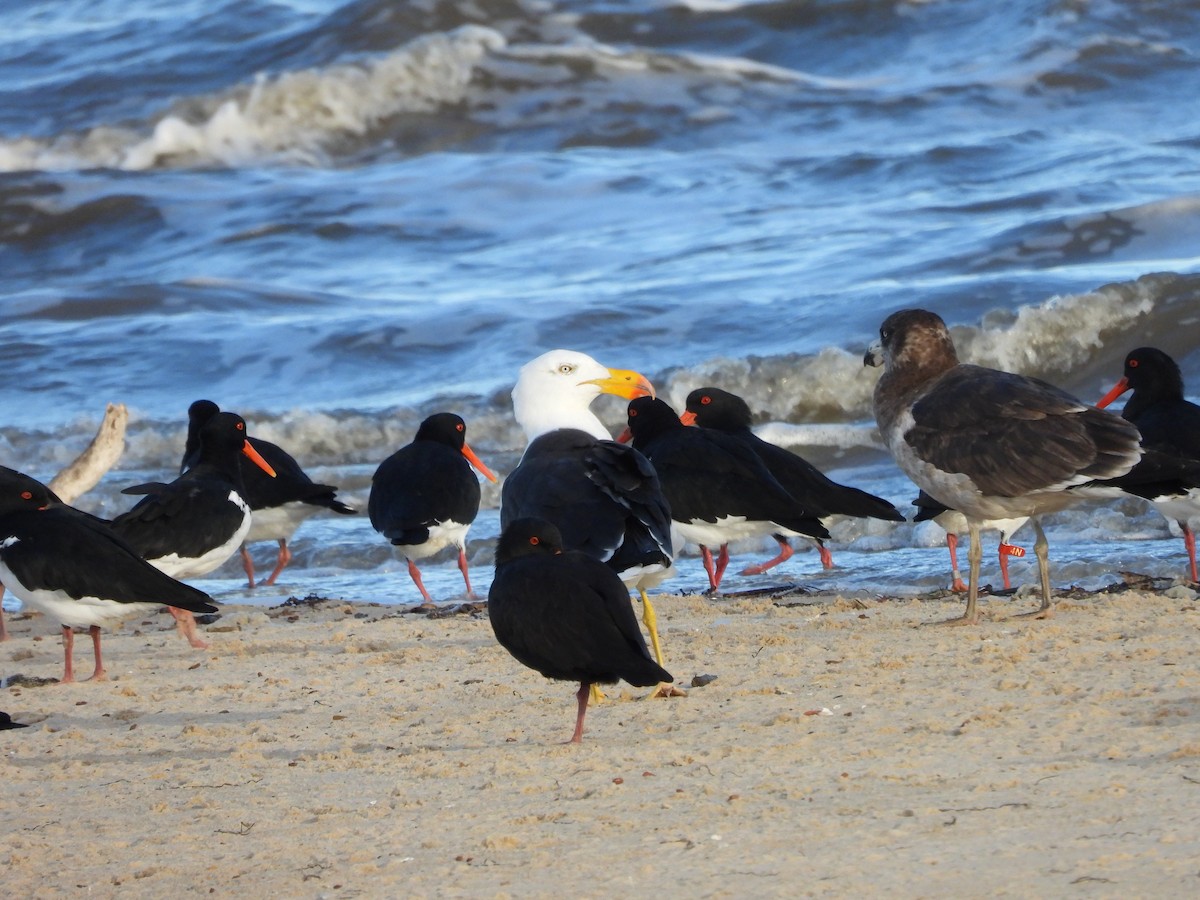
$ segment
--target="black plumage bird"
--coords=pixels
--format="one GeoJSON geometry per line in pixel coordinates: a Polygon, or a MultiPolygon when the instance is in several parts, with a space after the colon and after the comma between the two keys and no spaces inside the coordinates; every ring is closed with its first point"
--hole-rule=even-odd
{"type": "MultiPolygon", "coordinates": [[[[517,467],[504,480],[501,497],[501,528],[520,518],[539,517],[559,527],[565,548],[582,551],[612,567],[628,587],[638,590],[643,606],[643,617],[658,664],[664,663],[654,608],[647,592],[674,573],[670,511],[653,467],[638,450],[617,443],[589,406],[602,392],[627,399],[654,394],[651,383],[637,371],[607,368],[585,354],[568,350],[551,350],[524,365],[512,393],[514,414],[529,442],[517,467]]],[[[665,684],[657,693],[671,695],[682,693],[665,684]]]]}
{"type": "Polygon", "coordinates": [[[47,613],[62,625],[65,661],[62,682],[73,682],[73,627],[88,627],[92,636],[95,664],[92,679],[103,680],[105,672],[101,654],[101,626],[132,616],[142,615],[166,605],[191,612],[210,613],[218,611],[205,593],[175,580],[144,560],[138,552],[99,519],[62,504],[46,486],[27,475],[0,466],[0,580],[8,590],[24,602],[47,613]]]}
{"type": "MultiPolygon", "coordinates": [[[[1114,388],[1096,404],[1103,409],[1127,391],[1133,391],[1123,409],[1122,417],[1136,426],[1140,432],[1142,446],[1184,464],[1200,461],[1200,406],[1185,399],[1182,374],[1178,365],[1168,354],[1156,348],[1142,347],[1127,353],[1122,376],[1114,388]]],[[[1200,516],[1200,489],[1191,479],[1174,477],[1130,487],[1127,491],[1149,500],[1166,517],[1176,521],[1182,531],[1189,560],[1189,573],[1192,582],[1198,582],[1195,536],[1189,520],[1200,516]]]]}
{"type": "MultiPolygon", "coordinates": [[[[715,387],[703,387],[693,391],[687,396],[685,413],[680,417],[684,423],[717,430],[743,442],[761,459],[771,473],[808,514],[823,520],[834,515],[904,522],[905,516],[889,501],[862,490],[833,481],[807,460],[795,453],[764,440],[751,430],[752,413],[744,398],[715,387]]],[[[774,537],[779,545],[779,553],[774,559],[745,569],[742,575],[758,575],[789,559],[793,552],[788,540],[790,533],[775,533],[774,537]]],[[[823,567],[829,569],[834,565],[829,551],[819,539],[818,544],[823,567]]]]}
{"type": "MultiPolygon", "coordinates": [[[[271,586],[292,558],[288,543],[302,523],[311,516],[324,511],[353,516],[358,511],[337,498],[337,486],[315,483],[288,451],[269,441],[248,435],[247,441],[276,473],[273,478],[256,465],[241,465],[243,496],[252,511],[250,527],[241,544],[240,550],[250,589],[255,587],[255,568],[247,545],[272,539],[278,546],[276,564],[270,575],[259,584],[271,586]]],[[[215,402],[208,400],[196,400],[188,409],[189,425],[181,471],[185,471],[198,460],[201,428],[220,410],[215,402]]]]}
{"type": "Polygon", "coordinates": [[[591,685],[598,683],[613,683],[622,679],[635,686],[644,687],[673,682],[673,676],[652,659],[633,612],[625,585],[611,568],[581,551],[564,551],[562,537],[556,526],[544,520],[524,517],[506,525],[498,541],[495,560],[495,576],[489,592],[488,615],[498,641],[522,664],[549,678],[579,682],[576,725],[570,742],[580,743],[591,685]]]}
{"type": "Polygon", "coordinates": [[[470,448],[465,439],[465,422],[454,413],[439,413],[426,418],[420,425],[413,441],[384,460],[374,474],[368,502],[368,513],[372,526],[404,554],[410,576],[423,597],[423,606],[432,606],[433,602],[422,581],[416,560],[431,556],[447,546],[458,548],[458,564],[469,596],[474,596],[469,577],[465,546],[467,534],[477,515],[481,499],[481,488],[471,466],[494,483],[498,479],[470,448]]]}
{"type": "MultiPolygon", "coordinates": [[[[154,482],[125,488],[122,493],[145,496],[129,510],[111,521],[112,528],[147,561],[170,576],[181,579],[203,576],[220,566],[240,547],[250,527],[251,510],[244,497],[239,455],[244,455],[270,475],[274,472],[246,440],[246,425],[242,417],[230,412],[218,412],[200,430],[200,444],[195,464],[171,483],[154,482]]],[[[172,609],[183,632],[193,646],[203,648],[208,645],[199,638],[192,615],[172,609]]]]}
{"type": "Polygon", "coordinates": [[[830,537],[826,527],[784,488],[755,453],[741,441],[716,430],[687,427],[668,404],[655,398],[643,397],[632,400],[627,409],[629,433],[633,446],[644,453],[658,474],[675,527],[684,538],[699,544],[712,593],[718,590],[728,559],[728,542],[787,531],[820,539],[830,537]],[[714,562],[710,547],[720,547],[719,558],[714,562]]]}

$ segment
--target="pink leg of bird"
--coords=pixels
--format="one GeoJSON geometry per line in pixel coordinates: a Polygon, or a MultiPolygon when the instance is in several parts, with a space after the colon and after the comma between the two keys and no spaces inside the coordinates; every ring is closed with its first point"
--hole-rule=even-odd
{"type": "Polygon", "coordinates": [[[1186,522],[1180,522],[1189,559],[1191,579],[1193,583],[1200,581],[1197,570],[1196,549],[1195,535],[1189,527],[1186,522]]]}
{"type": "Polygon", "coordinates": [[[176,621],[177,628],[193,648],[202,649],[208,649],[210,645],[199,636],[195,617],[190,611],[168,606],[168,611],[172,614],[176,621]]]}
{"type": "Polygon", "coordinates": [[[729,561],[728,544],[723,544],[720,549],[718,557],[716,561],[716,569],[715,573],[716,579],[716,588],[720,583],[729,561]]]}
{"type": "Polygon", "coordinates": [[[467,558],[464,548],[460,548],[458,559],[458,566],[463,577],[466,588],[466,593],[469,598],[475,598],[475,594],[473,590],[469,579],[467,558]]]}
{"type": "Polygon", "coordinates": [[[700,545],[700,549],[702,558],[702,562],[710,584],[710,592],[715,592],[716,588],[715,571],[712,554],[708,547],[704,545],[700,545]]]}
{"type": "Polygon", "coordinates": [[[822,543],[818,541],[818,550],[823,569],[830,570],[834,568],[834,565],[831,554],[827,547],[822,543]]]}
{"type": "Polygon", "coordinates": [[[1008,569],[1008,558],[1012,556],[1020,558],[1024,556],[1025,552],[1024,548],[1006,543],[1001,541],[998,552],[999,562],[1005,590],[1011,590],[1011,584],[1008,569]]]}
{"type": "Polygon", "coordinates": [[[710,593],[717,592],[729,559],[727,544],[721,546],[719,553],[715,563],[710,549],[704,545],[700,545],[703,563],[710,582],[710,593]]]}
{"type": "Polygon", "coordinates": [[[89,630],[92,638],[94,654],[94,672],[89,680],[100,681],[106,680],[106,673],[102,663],[101,646],[101,628],[97,625],[92,625],[89,630]]]}
{"type": "MultiPolygon", "coordinates": [[[[2,606],[0,609],[0,642],[6,641],[8,638],[8,633],[4,619],[2,606]]],[[[2,600],[4,593],[4,586],[0,583],[0,600],[2,600]]]]}
{"type": "Polygon", "coordinates": [[[581,743],[583,733],[584,721],[591,689],[591,684],[583,681],[576,695],[577,703],[577,717],[576,724],[573,736],[567,743],[581,743]]]}
{"type": "Polygon", "coordinates": [[[68,626],[64,625],[62,628],[62,635],[64,651],[64,673],[60,683],[72,683],[75,681],[73,671],[73,641],[74,637],[72,629],[68,626]]]}
{"type": "Polygon", "coordinates": [[[410,559],[407,563],[410,576],[422,595],[423,601],[422,606],[430,607],[434,605],[432,600],[424,585],[418,568],[414,562],[410,559]]]}
{"type": "Polygon", "coordinates": [[[287,540],[283,538],[278,539],[279,549],[276,566],[269,577],[262,583],[268,586],[273,585],[277,577],[290,562],[292,558],[291,552],[287,545],[287,540]]]}
{"type": "Polygon", "coordinates": [[[967,586],[962,580],[958,566],[956,553],[958,541],[957,535],[947,531],[947,536],[946,540],[951,559],[952,569],[952,580],[951,591],[958,593],[962,593],[968,590],[967,586]]]}
{"type": "Polygon", "coordinates": [[[243,567],[248,579],[248,587],[252,589],[256,586],[255,579],[255,567],[251,556],[246,545],[243,544],[240,550],[243,567]]]}
{"type": "Polygon", "coordinates": [[[755,565],[748,567],[741,572],[742,575],[759,575],[789,559],[793,554],[793,550],[786,538],[777,538],[776,539],[779,545],[780,552],[776,557],[761,564],[755,565]]]}
{"type": "MultiPolygon", "coordinates": [[[[63,625],[64,673],[60,683],[73,683],[75,679],[73,671],[73,655],[74,633],[69,626],[63,625]]],[[[88,680],[99,681],[107,680],[102,661],[100,637],[100,626],[92,625],[89,629],[92,638],[95,664],[93,673],[88,680]]]]}

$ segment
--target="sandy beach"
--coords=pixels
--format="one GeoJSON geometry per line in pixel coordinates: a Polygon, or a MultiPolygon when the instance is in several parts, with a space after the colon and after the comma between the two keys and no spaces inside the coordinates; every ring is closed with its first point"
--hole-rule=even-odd
{"type": "MultiPolygon", "coordinates": [[[[622,684],[589,713],[584,744],[570,747],[575,687],[525,670],[495,643],[485,611],[459,608],[439,617],[337,599],[311,599],[274,608],[229,605],[207,630],[211,649],[191,650],[164,613],[105,633],[106,683],[37,684],[62,673],[58,628],[40,615],[10,615],[11,640],[0,647],[6,686],[1,707],[29,728],[0,732],[4,763],[4,891],[8,896],[593,897],[651,893],[663,897],[865,896],[1184,897],[1200,890],[1200,614],[1193,590],[1148,583],[1111,592],[1063,594],[1051,621],[1009,618],[1037,601],[987,598],[979,628],[920,627],[959,613],[962,599],[948,593],[905,599],[824,596],[711,598],[663,594],[656,599],[668,665],[687,697],[655,701],[622,684]]],[[[91,671],[90,641],[76,641],[77,668],[91,671]]]]}

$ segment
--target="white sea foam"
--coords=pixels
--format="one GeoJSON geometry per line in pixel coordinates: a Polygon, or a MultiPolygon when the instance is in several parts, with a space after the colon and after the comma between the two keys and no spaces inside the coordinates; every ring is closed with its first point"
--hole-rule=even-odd
{"type": "Polygon", "coordinates": [[[490,28],[465,26],[451,32],[428,35],[386,55],[353,63],[259,77],[251,84],[223,95],[187,100],[204,111],[200,117],[173,111],[149,125],[149,135],[134,129],[101,126],[81,135],[65,135],[45,141],[29,138],[0,141],[0,170],[54,170],[101,167],[141,170],[167,165],[236,165],[259,161],[307,164],[323,160],[331,143],[363,135],[393,115],[428,112],[463,99],[480,59],[506,45],[502,34],[490,28]]]}

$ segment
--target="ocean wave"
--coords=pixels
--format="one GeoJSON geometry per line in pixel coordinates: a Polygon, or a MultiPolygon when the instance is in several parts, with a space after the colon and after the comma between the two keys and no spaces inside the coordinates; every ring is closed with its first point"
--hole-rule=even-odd
{"type": "MultiPolygon", "coordinates": [[[[1120,374],[1125,354],[1136,345],[1156,342],[1181,360],[1186,372],[1200,378],[1200,360],[1193,350],[1200,342],[1200,275],[1158,273],[1076,294],[1054,296],[1015,310],[996,308],[983,311],[976,320],[964,322],[961,311],[933,307],[951,326],[960,360],[1043,378],[1071,390],[1094,390],[1099,381],[1114,381],[1120,374]]],[[[815,354],[713,360],[668,373],[662,380],[663,397],[680,409],[691,389],[709,384],[743,395],[760,420],[798,423],[859,421],[872,418],[872,394],[877,376],[863,371],[862,356],[865,346],[858,348],[827,347],[815,354]]]]}
{"type": "Polygon", "coordinates": [[[133,170],[170,166],[234,166],[266,162],[307,165],[327,164],[332,146],[338,141],[366,134],[392,115],[424,113],[461,102],[480,58],[506,44],[498,31],[467,25],[449,33],[424,36],[389,54],[357,63],[260,76],[252,83],[226,94],[188,99],[188,106],[200,108],[199,114],[169,113],[153,123],[148,137],[135,128],[102,126],[79,136],[65,135],[46,141],[30,138],[0,141],[0,171],[102,167],[133,170]]]}
{"type": "Polygon", "coordinates": [[[608,45],[566,28],[554,42],[511,41],[499,29],[464,24],[453,31],[425,34],[394,50],[346,62],[257,76],[251,82],[206,95],[178,97],[169,111],[140,122],[101,125],[81,133],[0,139],[0,171],[108,168],[135,171],[161,168],[284,165],[325,167],[390,153],[421,152],[506,136],[546,147],[644,145],[734,120],[754,127],[759,117],[800,102],[805,91],[836,94],[868,88],[875,80],[812,75],[786,66],[692,49],[608,45]]]}
{"type": "MultiPolygon", "coordinates": [[[[968,322],[952,309],[937,309],[951,325],[961,360],[1044,378],[1092,402],[1120,375],[1125,354],[1136,345],[1154,344],[1178,357],[1191,384],[1200,382],[1200,285],[1200,276],[1159,273],[1077,294],[1055,296],[1013,311],[995,308],[968,322]]],[[[681,411],[690,390],[711,384],[744,396],[755,416],[756,426],[778,443],[823,448],[827,457],[856,449],[878,452],[871,402],[877,371],[862,366],[863,346],[822,348],[818,353],[715,358],[692,365],[657,371],[644,367],[666,401],[681,411]]],[[[278,409],[251,402],[239,408],[226,397],[212,396],[221,405],[236,408],[253,424],[254,433],[296,449],[297,454],[332,466],[365,462],[381,447],[397,448],[410,440],[422,417],[446,408],[464,415],[479,447],[501,454],[519,453],[525,442],[511,415],[510,383],[502,381],[480,391],[420,392],[405,402],[360,401],[352,407],[332,405],[278,409]]],[[[161,466],[175,457],[188,403],[196,397],[180,397],[178,418],[164,418],[133,411],[128,458],[132,466],[161,466]]],[[[85,436],[92,419],[84,417],[62,425],[52,439],[72,446],[85,436]]],[[[47,439],[43,433],[9,430],[10,448],[16,456],[47,439]]],[[[615,434],[623,423],[623,404],[603,398],[596,408],[615,434]]],[[[242,359],[251,366],[262,339],[249,333],[237,352],[227,349],[223,359],[242,359]]],[[[356,347],[358,366],[397,372],[395,365],[373,362],[369,345],[356,347]]],[[[293,371],[286,382],[305,383],[317,373],[293,371]]]]}

